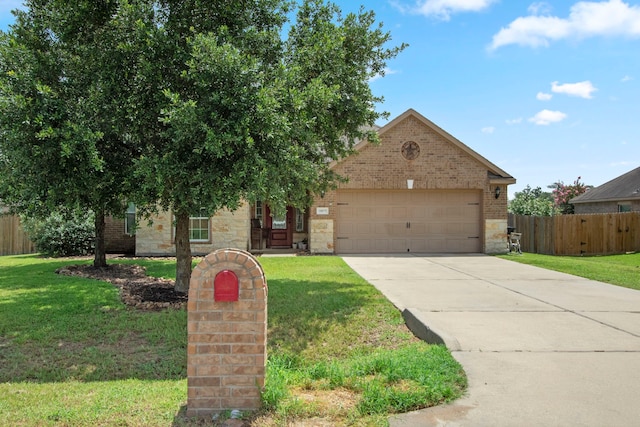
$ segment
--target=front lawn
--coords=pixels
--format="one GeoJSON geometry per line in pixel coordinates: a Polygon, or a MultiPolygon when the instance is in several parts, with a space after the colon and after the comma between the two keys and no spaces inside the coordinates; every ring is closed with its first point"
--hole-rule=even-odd
{"type": "MultiPolygon", "coordinates": [[[[46,426],[116,425],[121,426],[169,426],[214,425],[183,418],[186,401],[186,313],[183,309],[148,312],[127,308],[120,302],[116,288],[106,282],[54,274],[55,268],[80,261],[42,259],[35,256],[0,257],[0,417],[3,425],[46,426]]],[[[401,315],[380,293],[353,272],[337,257],[259,258],[266,272],[269,289],[269,318],[267,383],[263,398],[264,410],[246,424],[257,426],[281,426],[295,419],[315,419],[334,425],[385,425],[389,414],[438,404],[458,397],[466,386],[466,379],[460,366],[443,347],[428,345],[414,338],[404,325],[401,315]]],[[[122,260],[145,265],[150,275],[172,277],[174,262],[165,260],[122,260]]]]}
{"type": "Polygon", "coordinates": [[[600,256],[578,257],[544,255],[528,253],[523,253],[522,255],[510,253],[499,257],[510,260],[570,274],[594,280],[612,284],[633,289],[640,290],[640,253],[618,255],[600,256]]]}

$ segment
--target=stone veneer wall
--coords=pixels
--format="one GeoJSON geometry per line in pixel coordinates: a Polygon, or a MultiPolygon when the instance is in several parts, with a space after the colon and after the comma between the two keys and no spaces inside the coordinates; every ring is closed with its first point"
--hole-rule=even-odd
{"type": "Polygon", "coordinates": [[[188,390],[187,417],[199,417],[230,410],[258,410],[261,403],[261,390],[265,384],[267,325],[267,282],[262,268],[255,258],[247,252],[231,249],[220,249],[206,256],[195,268],[191,278],[188,301],[188,337],[187,360],[188,390]],[[229,270],[235,273],[239,281],[239,296],[237,301],[216,301],[214,282],[216,275],[223,270],[229,270]]]}
{"type": "MultiPolygon", "coordinates": [[[[250,212],[249,205],[245,203],[235,211],[222,210],[210,219],[210,241],[205,243],[192,243],[191,247],[193,255],[205,255],[217,249],[233,247],[244,250],[249,249],[250,239],[250,212]]],[[[152,226],[147,226],[146,222],[142,219],[136,234],[136,256],[156,256],[175,255],[173,213],[163,211],[153,218],[152,226]]]]}
{"type": "Polygon", "coordinates": [[[508,247],[506,229],[507,231],[508,221],[500,219],[501,220],[485,220],[485,241],[484,245],[485,249],[483,252],[493,254],[508,252],[508,247]]]}
{"type": "MultiPolygon", "coordinates": [[[[369,189],[390,190],[407,188],[407,179],[414,179],[414,189],[454,190],[459,189],[475,189],[483,192],[482,202],[481,225],[484,234],[482,251],[486,253],[506,252],[507,212],[507,185],[498,184],[501,188],[501,196],[496,200],[494,193],[496,185],[491,183],[486,166],[459,147],[450,142],[441,134],[414,116],[410,115],[383,133],[380,145],[368,144],[356,154],[337,164],[333,170],[339,174],[349,178],[349,182],[339,184],[339,189],[369,189]],[[420,145],[420,156],[414,160],[407,160],[401,156],[401,147],[405,141],[414,141],[420,145]]],[[[310,210],[311,234],[310,232],[311,251],[315,253],[332,253],[335,246],[335,237],[328,238],[328,229],[333,235],[333,223],[336,219],[336,191],[330,191],[322,197],[317,197],[310,210]],[[328,208],[328,215],[318,215],[317,207],[328,208]]]]}
{"type": "Polygon", "coordinates": [[[333,253],[334,249],[334,233],[333,228],[334,224],[334,220],[314,219],[310,221],[310,237],[309,241],[310,251],[313,253],[333,253]]]}

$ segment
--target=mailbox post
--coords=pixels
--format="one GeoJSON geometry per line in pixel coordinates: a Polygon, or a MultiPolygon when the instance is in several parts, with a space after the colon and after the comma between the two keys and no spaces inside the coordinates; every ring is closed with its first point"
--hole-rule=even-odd
{"type": "Polygon", "coordinates": [[[255,258],[247,252],[234,249],[222,249],[209,254],[194,268],[190,284],[188,306],[188,340],[187,363],[188,385],[187,417],[209,416],[228,410],[254,410],[260,407],[260,393],[264,386],[266,359],[267,303],[267,283],[262,268],[255,258]]]}

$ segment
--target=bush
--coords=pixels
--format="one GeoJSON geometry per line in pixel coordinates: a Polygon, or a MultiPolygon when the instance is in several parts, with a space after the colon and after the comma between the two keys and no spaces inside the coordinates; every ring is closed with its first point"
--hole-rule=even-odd
{"type": "Polygon", "coordinates": [[[45,219],[22,218],[23,227],[30,239],[34,242],[37,251],[43,254],[56,257],[61,256],[75,256],[92,254],[94,247],[94,237],[95,233],[94,216],[92,213],[83,215],[76,214],[68,215],[63,215],[60,213],[54,213],[45,219]]]}
{"type": "Polygon", "coordinates": [[[540,187],[533,189],[527,184],[527,187],[520,192],[516,192],[514,199],[509,202],[508,209],[509,212],[517,215],[550,216],[555,214],[553,198],[552,193],[543,192],[540,187]]]}

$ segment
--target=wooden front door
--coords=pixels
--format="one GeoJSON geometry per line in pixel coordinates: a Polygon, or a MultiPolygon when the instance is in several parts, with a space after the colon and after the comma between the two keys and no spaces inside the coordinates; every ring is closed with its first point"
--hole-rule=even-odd
{"type": "Polygon", "coordinates": [[[290,207],[287,207],[286,214],[281,216],[273,215],[269,207],[267,205],[266,210],[266,224],[269,229],[269,248],[291,248],[293,241],[294,215],[294,208],[290,207]]]}

